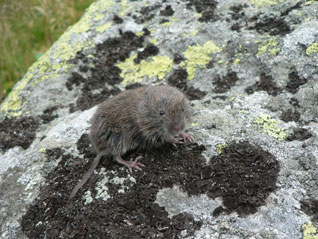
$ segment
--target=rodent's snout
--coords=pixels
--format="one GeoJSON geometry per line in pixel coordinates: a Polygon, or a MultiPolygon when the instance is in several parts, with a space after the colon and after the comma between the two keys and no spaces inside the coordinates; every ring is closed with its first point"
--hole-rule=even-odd
{"type": "Polygon", "coordinates": [[[170,128],[171,128],[171,130],[177,133],[183,130],[184,128],[184,126],[183,125],[178,123],[173,123],[175,124],[172,124],[170,128]]]}

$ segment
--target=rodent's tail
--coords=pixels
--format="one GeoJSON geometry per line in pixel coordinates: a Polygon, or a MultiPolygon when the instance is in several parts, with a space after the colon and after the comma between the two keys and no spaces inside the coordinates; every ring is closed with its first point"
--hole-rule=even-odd
{"type": "Polygon", "coordinates": [[[69,199],[72,199],[76,194],[79,189],[87,182],[91,175],[98,165],[100,160],[103,155],[104,154],[99,153],[95,158],[93,162],[93,163],[89,169],[84,175],[80,182],[76,185],[72,191],[70,196],[69,199]]]}

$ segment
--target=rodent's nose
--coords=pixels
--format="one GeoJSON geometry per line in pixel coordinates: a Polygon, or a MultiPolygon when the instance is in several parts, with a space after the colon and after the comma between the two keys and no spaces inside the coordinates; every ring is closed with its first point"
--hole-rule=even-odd
{"type": "Polygon", "coordinates": [[[173,125],[172,129],[175,131],[180,131],[181,127],[179,125],[175,124],[176,125],[173,125]]]}

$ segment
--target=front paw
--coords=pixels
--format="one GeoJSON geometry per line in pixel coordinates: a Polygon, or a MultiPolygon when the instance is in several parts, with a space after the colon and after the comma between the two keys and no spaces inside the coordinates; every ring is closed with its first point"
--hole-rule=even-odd
{"type": "Polygon", "coordinates": [[[189,142],[193,142],[194,138],[193,138],[192,134],[188,133],[181,133],[180,132],[179,137],[181,137],[185,143],[186,142],[188,141],[189,142]]]}
{"type": "Polygon", "coordinates": [[[169,143],[173,143],[171,144],[175,147],[177,147],[176,143],[177,144],[183,144],[185,142],[183,138],[172,138],[168,140],[169,143]]]}

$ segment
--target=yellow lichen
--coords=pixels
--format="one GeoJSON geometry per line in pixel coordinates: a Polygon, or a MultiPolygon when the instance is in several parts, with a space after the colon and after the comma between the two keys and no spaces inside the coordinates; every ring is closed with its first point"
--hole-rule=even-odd
{"type": "Polygon", "coordinates": [[[180,20],[178,18],[172,17],[170,20],[170,21],[162,23],[161,25],[165,27],[167,27],[172,26],[172,25],[174,22],[180,20]]]}
{"type": "Polygon", "coordinates": [[[129,3],[129,1],[127,0],[122,0],[121,3],[122,11],[121,9],[120,16],[125,16],[129,11],[132,7],[129,3]]]}
{"type": "Polygon", "coordinates": [[[257,126],[260,131],[265,133],[281,141],[282,139],[283,141],[286,137],[286,133],[285,130],[279,127],[278,128],[279,122],[275,120],[269,115],[268,115],[261,113],[253,123],[257,126]]]}
{"type": "Polygon", "coordinates": [[[263,55],[270,55],[275,56],[279,53],[280,49],[278,46],[278,41],[276,37],[272,37],[263,41],[255,41],[258,45],[258,51],[256,55],[258,56],[263,55]]]}
{"type": "Polygon", "coordinates": [[[318,53],[318,43],[312,43],[311,45],[307,47],[306,52],[307,55],[312,55],[310,54],[318,53]]]}
{"type": "Polygon", "coordinates": [[[94,21],[98,21],[102,20],[105,16],[104,14],[97,13],[94,18],[94,21]]]}
{"type": "Polygon", "coordinates": [[[40,148],[40,152],[43,154],[47,153],[46,152],[46,148],[40,148]]]}
{"type": "Polygon", "coordinates": [[[170,72],[173,64],[173,60],[167,56],[155,56],[149,60],[142,60],[139,64],[135,64],[134,60],[137,56],[137,54],[134,54],[123,62],[116,65],[122,70],[120,77],[124,78],[123,85],[130,83],[140,82],[146,77],[157,77],[158,80],[162,80],[166,75],[166,74],[170,72]]]}
{"type": "Polygon", "coordinates": [[[96,29],[97,32],[103,33],[104,32],[111,27],[111,22],[109,22],[104,25],[98,26],[96,29]]]}
{"type": "Polygon", "coordinates": [[[213,41],[209,41],[202,45],[197,44],[193,46],[189,46],[185,52],[184,53],[184,57],[187,59],[181,63],[180,66],[182,67],[186,67],[186,68],[188,75],[188,79],[190,80],[194,78],[194,75],[197,67],[198,67],[202,69],[210,62],[212,58],[211,58],[210,54],[214,53],[219,52],[223,49],[215,45],[213,41]]]}
{"type": "Polygon", "coordinates": [[[156,38],[152,38],[150,41],[150,43],[155,44],[153,45],[157,45],[157,39],[156,38]]]}
{"type": "Polygon", "coordinates": [[[216,147],[217,152],[219,155],[222,154],[224,148],[225,148],[229,145],[225,144],[217,144],[216,147]]]}
{"type": "Polygon", "coordinates": [[[12,91],[4,102],[1,106],[0,112],[5,112],[9,113],[10,111],[10,116],[15,117],[17,117],[21,115],[22,113],[21,109],[20,109],[22,105],[22,100],[19,95],[20,93],[25,87],[33,76],[34,75],[29,73],[28,75],[18,82],[16,86],[12,91]]]}
{"type": "Polygon", "coordinates": [[[186,37],[195,36],[198,32],[198,30],[194,30],[188,33],[184,33],[184,37],[186,37]]]}
{"type": "Polygon", "coordinates": [[[72,64],[68,63],[68,59],[74,58],[77,52],[86,48],[92,46],[92,42],[86,39],[78,38],[78,40],[72,36],[75,34],[80,34],[89,30],[90,31],[92,18],[96,15],[97,12],[102,12],[106,11],[115,3],[111,0],[101,0],[92,4],[87,10],[79,22],[74,25],[61,36],[57,42],[30,67],[26,75],[17,85],[9,95],[5,101],[1,106],[0,112],[5,112],[8,116],[15,117],[22,115],[23,105],[27,102],[23,102],[20,96],[21,91],[31,82],[33,87],[40,83],[40,82],[58,77],[62,72],[68,72],[72,64]]]}
{"type": "Polygon", "coordinates": [[[139,31],[141,32],[135,33],[137,34],[135,35],[139,37],[144,35],[146,33],[143,31],[139,31]]]}
{"type": "Polygon", "coordinates": [[[241,60],[240,58],[236,58],[234,61],[234,64],[239,64],[241,60]]]}
{"type": "Polygon", "coordinates": [[[311,221],[307,221],[309,222],[302,225],[303,235],[303,239],[318,239],[317,228],[313,225],[311,221]]]}
{"type": "Polygon", "coordinates": [[[313,3],[318,1],[318,0],[308,0],[302,4],[305,6],[307,6],[312,4],[313,3]]]}
{"type": "Polygon", "coordinates": [[[236,96],[235,98],[234,96],[229,99],[230,102],[234,102],[236,100],[236,96]]]}
{"type": "Polygon", "coordinates": [[[250,3],[256,5],[258,7],[266,5],[273,5],[281,3],[285,1],[286,0],[251,0],[250,3]]]}
{"type": "Polygon", "coordinates": [[[202,17],[202,13],[199,13],[195,12],[194,15],[197,19],[198,18],[202,17]]]}

